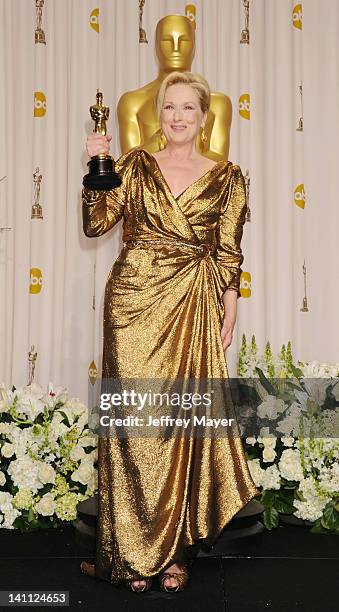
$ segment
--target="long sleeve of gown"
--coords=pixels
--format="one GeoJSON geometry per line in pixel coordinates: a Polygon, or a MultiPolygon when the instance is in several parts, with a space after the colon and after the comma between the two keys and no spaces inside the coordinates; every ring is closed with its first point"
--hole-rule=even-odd
{"type": "Polygon", "coordinates": [[[241,242],[242,238],[247,206],[246,199],[246,190],[245,183],[240,166],[234,165],[227,196],[224,208],[221,215],[216,235],[217,245],[215,257],[224,283],[224,292],[228,289],[235,289],[239,298],[241,296],[240,289],[240,278],[242,271],[241,266],[243,262],[244,258],[241,247],[241,242]]]}
{"type": "Polygon", "coordinates": [[[92,190],[85,188],[82,189],[82,207],[83,231],[87,237],[96,237],[101,236],[110,230],[123,217],[128,186],[130,162],[132,158],[131,151],[119,158],[115,165],[115,170],[123,181],[120,186],[110,190],[92,190]]]}

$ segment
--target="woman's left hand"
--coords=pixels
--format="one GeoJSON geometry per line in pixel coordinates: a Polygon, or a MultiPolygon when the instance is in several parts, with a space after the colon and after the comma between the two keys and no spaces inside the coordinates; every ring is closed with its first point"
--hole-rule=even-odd
{"type": "Polygon", "coordinates": [[[233,337],[233,331],[235,324],[235,320],[231,319],[226,316],[225,316],[221,330],[222,345],[223,345],[224,350],[225,350],[231,345],[233,337]]]}
{"type": "Polygon", "coordinates": [[[223,296],[224,310],[224,316],[223,325],[221,329],[221,334],[222,342],[224,350],[225,350],[231,345],[233,336],[233,330],[236,322],[237,314],[237,292],[233,290],[227,290],[223,296]]]}

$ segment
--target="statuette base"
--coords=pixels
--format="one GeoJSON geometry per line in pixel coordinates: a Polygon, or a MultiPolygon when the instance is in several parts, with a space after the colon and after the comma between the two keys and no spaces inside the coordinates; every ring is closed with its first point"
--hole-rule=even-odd
{"type": "Polygon", "coordinates": [[[114,170],[114,161],[112,156],[100,154],[91,158],[87,164],[90,172],[83,177],[83,186],[88,189],[93,190],[107,190],[115,188],[121,185],[121,179],[118,174],[114,170]]]}

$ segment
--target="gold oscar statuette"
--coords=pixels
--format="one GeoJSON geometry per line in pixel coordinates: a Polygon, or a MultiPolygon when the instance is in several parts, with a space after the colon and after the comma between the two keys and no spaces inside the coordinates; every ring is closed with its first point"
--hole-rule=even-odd
{"type": "Polygon", "coordinates": [[[145,4],[145,0],[139,0],[139,43],[148,43],[146,32],[142,25],[143,9],[145,4]]]}
{"type": "Polygon", "coordinates": [[[35,173],[33,174],[34,188],[34,203],[31,210],[31,219],[43,219],[42,208],[39,201],[40,197],[40,191],[42,176],[39,172],[39,167],[37,167],[35,173]]]}
{"type": "Polygon", "coordinates": [[[29,372],[28,386],[29,385],[31,385],[34,379],[35,368],[37,356],[34,345],[32,345],[30,350],[28,354],[29,372]]]}
{"type": "Polygon", "coordinates": [[[249,25],[249,0],[242,0],[243,2],[244,9],[245,15],[245,26],[243,30],[241,32],[241,36],[240,43],[243,44],[249,44],[250,40],[249,25]]]}
{"type": "Polygon", "coordinates": [[[247,169],[244,177],[246,194],[246,202],[247,206],[246,211],[245,222],[250,222],[251,220],[250,198],[250,181],[249,170],[247,169]]]}
{"type": "MultiPolygon", "coordinates": [[[[115,171],[115,166],[113,157],[109,154],[100,154],[92,157],[87,164],[90,172],[83,177],[83,186],[88,189],[93,190],[109,190],[121,185],[121,180],[119,176],[115,171]]],[[[90,107],[91,118],[95,121],[94,133],[105,135],[107,134],[106,122],[109,116],[109,107],[103,105],[103,94],[97,89],[96,99],[96,103],[90,107]]]]}
{"type": "Polygon", "coordinates": [[[296,127],[296,131],[303,132],[303,108],[302,89],[302,85],[299,85],[299,90],[301,98],[301,115],[299,119],[299,123],[297,129],[296,127]]]}
{"type": "Polygon", "coordinates": [[[301,309],[300,307],[300,311],[305,312],[309,312],[308,303],[306,291],[306,270],[305,259],[303,265],[303,266],[304,284],[304,291],[303,304],[301,309]]]}
{"type": "Polygon", "coordinates": [[[41,26],[42,24],[42,9],[44,5],[44,0],[35,0],[36,10],[36,19],[35,40],[35,44],[41,43],[42,44],[46,44],[45,34],[41,26]]]}

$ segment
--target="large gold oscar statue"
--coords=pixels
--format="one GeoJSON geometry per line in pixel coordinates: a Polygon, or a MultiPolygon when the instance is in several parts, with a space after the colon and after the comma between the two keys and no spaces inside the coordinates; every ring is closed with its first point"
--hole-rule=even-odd
{"type": "MultiPolygon", "coordinates": [[[[152,154],[161,148],[160,132],[160,125],[156,113],[155,102],[156,96],[163,78],[169,73],[177,70],[181,71],[190,70],[195,50],[195,32],[190,20],[184,15],[167,15],[159,21],[156,28],[156,52],[160,65],[158,77],[150,83],[139,89],[124,93],[119,100],[117,108],[121,151],[122,155],[134,147],[142,147],[152,154]]],[[[232,118],[232,104],[230,98],[223,93],[211,92],[211,102],[205,127],[206,141],[202,142],[198,134],[196,144],[197,151],[209,158],[216,161],[228,159],[230,126],[232,118]]]]}

